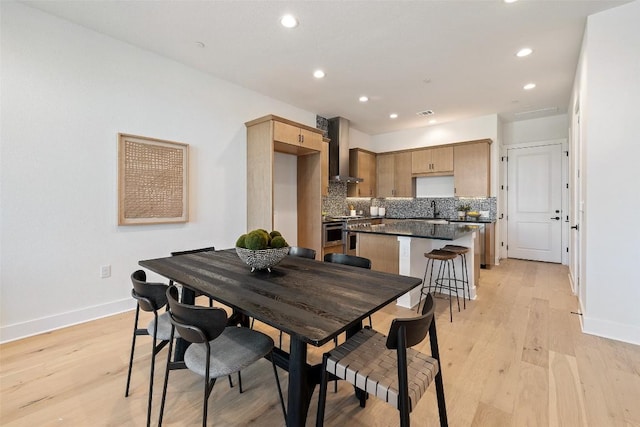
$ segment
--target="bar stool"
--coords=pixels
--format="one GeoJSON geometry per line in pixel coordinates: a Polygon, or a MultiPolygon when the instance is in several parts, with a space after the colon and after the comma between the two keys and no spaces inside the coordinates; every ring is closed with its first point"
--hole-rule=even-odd
{"type": "MultiPolygon", "coordinates": [[[[420,300],[425,295],[431,293],[433,274],[435,261],[440,261],[439,268],[436,279],[433,283],[433,289],[437,292],[439,288],[447,291],[449,296],[450,316],[450,320],[452,323],[452,293],[455,292],[459,312],[460,306],[459,302],[457,281],[454,262],[458,255],[456,253],[440,249],[436,249],[424,254],[427,259],[427,263],[420,293],[420,300]],[[430,265],[431,269],[428,283],[426,280],[430,265]],[[447,271],[445,278],[445,267],[447,271]],[[453,279],[452,277],[453,270],[453,279]]],[[[421,305],[418,304],[418,311],[421,305]]]]}
{"type": "Polygon", "coordinates": [[[447,245],[440,249],[456,253],[457,255],[461,257],[462,270],[461,277],[462,275],[461,283],[462,281],[463,299],[463,308],[467,309],[466,308],[465,295],[465,285],[466,287],[466,291],[467,299],[471,300],[470,299],[469,279],[468,266],[467,262],[466,255],[470,250],[468,247],[455,245],[447,245]]]}

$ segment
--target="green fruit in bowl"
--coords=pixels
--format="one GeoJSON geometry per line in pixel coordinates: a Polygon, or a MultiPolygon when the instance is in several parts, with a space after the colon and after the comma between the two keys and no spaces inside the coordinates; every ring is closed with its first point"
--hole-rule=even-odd
{"type": "Polygon", "coordinates": [[[248,233],[244,240],[245,240],[245,245],[247,249],[254,250],[258,250],[267,249],[269,241],[268,240],[268,234],[260,230],[255,230],[249,233],[248,233]]]}
{"type": "Polygon", "coordinates": [[[288,246],[288,245],[285,239],[280,235],[280,236],[273,237],[272,241],[271,242],[271,247],[274,248],[282,248],[288,246]]]}

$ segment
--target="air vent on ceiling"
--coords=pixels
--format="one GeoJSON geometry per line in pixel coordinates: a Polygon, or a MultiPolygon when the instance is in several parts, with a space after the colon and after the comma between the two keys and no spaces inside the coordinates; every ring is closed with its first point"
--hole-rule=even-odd
{"type": "Polygon", "coordinates": [[[426,110],[415,113],[419,116],[429,116],[434,114],[434,111],[432,110],[426,110]]]}

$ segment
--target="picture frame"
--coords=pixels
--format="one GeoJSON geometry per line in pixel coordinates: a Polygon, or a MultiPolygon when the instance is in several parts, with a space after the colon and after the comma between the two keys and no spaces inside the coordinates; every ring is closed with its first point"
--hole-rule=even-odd
{"type": "Polygon", "coordinates": [[[129,134],[118,133],[118,225],[138,225],[188,222],[188,160],[189,155],[188,144],[129,134]]]}

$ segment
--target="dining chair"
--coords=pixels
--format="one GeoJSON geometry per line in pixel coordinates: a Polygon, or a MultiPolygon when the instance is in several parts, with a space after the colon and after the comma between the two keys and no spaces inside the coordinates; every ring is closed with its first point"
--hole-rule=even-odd
{"type": "Polygon", "coordinates": [[[128,398],[129,392],[132,369],[136,339],[138,335],[148,335],[153,336],[149,382],[147,417],[147,426],[150,426],[150,418],[152,406],[153,383],[155,366],[156,355],[165,347],[171,338],[171,333],[172,327],[170,321],[168,312],[159,314],[160,310],[167,305],[166,293],[168,286],[162,283],[151,283],[146,281],[146,273],[142,270],[138,270],[131,274],[131,279],[133,284],[133,288],[131,292],[133,298],[137,300],[128,371],[125,394],[128,398]],[[148,312],[153,312],[154,317],[145,329],[138,326],[140,310],[148,312]]]}
{"type": "Polygon", "coordinates": [[[311,259],[315,259],[316,255],[316,251],[314,249],[306,248],[298,246],[291,246],[289,250],[289,255],[311,259]]]}
{"type": "MultiPolygon", "coordinates": [[[[413,318],[394,318],[387,336],[370,329],[362,329],[337,348],[323,355],[322,374],[320,387],[316,427],[323,426],[326,403],[327,383],[330,376],[345,380],[364,392],[380,398],[398,409],[401,427],[410,427],[410,414],[431,383],[435,381],[440,423],[443,427],[448,425],[441,368],[434,313],[435,306],[432,294],[427,294],[421,315],[413,318]],[[427,355],[412,348],[423,341],[428,333],[430,339],[431,355],[427,355]]],[[[360,400],[363,407],[366,395],[360,400]]]]}
{"type": "MultiPolygon", "coordinates": [[[[367,258],[358,256],[339,253],[329,253],[324,256],[324,261],[329,262],[369,269],[371,269],[371,261],[367,258]]],[[[372,328],[372,320],[371,316],[368,317],[369,323],[369,327],[372,328]]]]}
{"type": "MultiPolygon", "coordinates": [[[[171,333],[172,337],[175,331],[184,339],[191,343],[184,355],[185,367],[204,378],[203,420],[202,424],[206,427],[208,402],[209,397],[218,378],[228,376],[245,368],[263,358],[267,358],[271,360],[283,414],[286,418],[283,396],[273,355],[274,342],[272,338],[260,332],[245,327],[227,326],[227,314],[224,309],[215,307],[204,307],[185,304],[178,301],[178,290],[174,285],[169,287],[166,293],[169,307],[169,318],[172,325],[171,333]]],[[[165,374],[158,427],[162,424],[169,372],[169,358],[165,374]]],[[[169,341],[169,357],[173,351],[173,342],[169,341]]]]}
{"type": "MultiPolygon", "coordinates": [[[[188,250],[171,252],[171,256],[174,256],[190,254],[215,251],[215,247],[211,246],[212,247],[208,247],[188,250]]],[[[213,307],[213,300],[210,296],[209,299],[209,307],[213,307]]],[[[196,297],[197,297],[203,294],[201,294],[197,292],[194,292],[196,297]]],[[[169,285],[171,285],[175,283],[171,280],[170,279],[169,285]]]]}
{"type": "Polygon", "coordinates": [[[329,253],[324,256],[324,262],[330,262],[353,266],[364,268],[371,269],[371,261],[367,258],[362,257],[358,256],[339,253],[329,253]]]}

